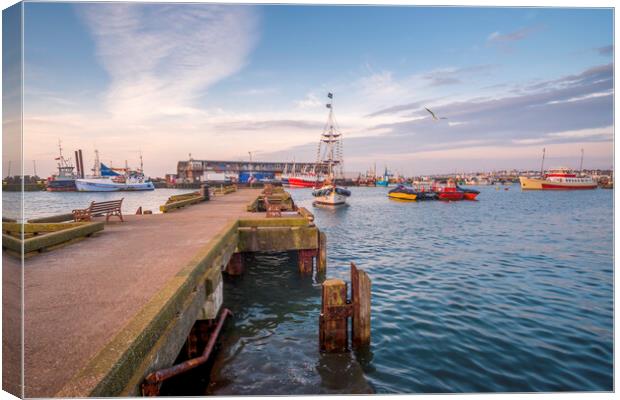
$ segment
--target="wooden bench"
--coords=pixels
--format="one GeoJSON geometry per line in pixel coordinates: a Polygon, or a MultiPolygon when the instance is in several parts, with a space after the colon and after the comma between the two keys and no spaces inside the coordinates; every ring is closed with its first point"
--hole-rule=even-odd
{"type": "Polygon", "coordinates": [[[106,223],[111,216],[118,216],[122,222],[124,222],[121,209],[123,198],[119,200],[101,202],[92,201],[88,208],[84,209],[77,209],[72,211],[75,222],[86,221],[91,221],[92,217],[97,216],[106,215],[106,223]]]}

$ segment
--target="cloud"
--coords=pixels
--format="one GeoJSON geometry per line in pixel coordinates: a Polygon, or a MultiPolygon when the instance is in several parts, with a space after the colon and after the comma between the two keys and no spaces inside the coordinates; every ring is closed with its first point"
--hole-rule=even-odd
{"type": "Polygon", "coordinates": [[[433,100],[427,100],[425,101],[418,101],[406,104],[388,107],[374,112],[367,115],[367,117],[372,117],[387,114],[393,114],[401,111],[405,111],[409,110],[422,108],[426,104],[433,100]]]}
{"type": "Polygon", "coordinates": [[[325,102],[320,100],[318,96],[317,95],[313,93],[308,93],[304,99],[295,102],[296,107],[302,109],[311,109],[320,107],[324,106],[325,102]]]}
{"type": "Polygon", "coordinates": [[[609,55],[613,55],[614,47],[613,45],[610,45],[601,47],[594,49],[599,53],[597,54],[602,55],[606,56],[609,55]]]}
{"type": "Polygon", "coordinates": [[[532,34],[541,29],[541,26],[528,26],[515,31],[503,34],[498,31],[491,33],[487,38],[487,42],[495,44],[520,41],[528,37],[532,34]]]}
{"type": "Polygon", "coordinates": [[[312,130],[318,133],[324,126],[324,124],[317,121],[297,120],[266,120],[260,121],[233,121],[225,123],[222,123],[215,125],[215,129],[226,131],[270,131],[281,128],[306,129],[312,130]]]}
{"type": "Polygon", "coordinates": [[[257,18],[252,7],[244,7],[209,5],[189,5],[112,3],[78,4],[76,9],[91,32],[95,42],[97,56],[110,78],[110,83],[104,95],[105,108],[113,118],[132,121],[143,120],[159,116],[183,114],[193,110],[193,103],[212,85],[236,73],[244,66],[256,40],[257,18]]]}
{"type": "MultiPolygon", "coordinates": [[[[460,125],[429,123],[426,119],[413,118],[407,121],[380,125],[381,128],[390,128],[392,135],[399,136],[419,131],[427,132],[423,140],[418,139],[418,146],[443,141],[449,142],[465,136],[471,139],[481,138],[498,143],[506,139],[525,139],[538,138],[550,132],[598,128],[613,124],[612,96],[613,92],[613,65],[605,65],[591,68],[579,74],[567,76],[538,85],[545,90],[528,91],[520,95],[495,98],[454,102],[434,106],[433,110],[438,114],[446,116],[452,121],[459,121],[460,125]]],[[[424,116],[423,109],[412,112],[412,117],[424,116]]]]}
{"type": "Polygon", "coordinates": [[[485,64],[483,65],[476,65],[458,68],[445,68],[432,71],[423,75],[422,78],[428,81],[430,86],[434,87],[438,86],[451,85],[463,83],[463,78],[482,73],[487,73],[487,74],[497,67],[497,65],[485,64]]]}
{"type": "MultiPolygon", "coordinates": [[[[367,115],[388,115],[410,111],[409,118],[378,124],[366,130],[371,134],[376,129],[380,134],[345,138],[345,146],[348,160],[359,168],[364,169],[363,160],[377,160],[397,164],[394,160],[403,159],[403,169],[416,160],[430,160],[424,166],[428,171],[442,166],[433,159],[450,159],[449,155],[469,160],[467,166],[471,169],[482,168],[486,165],[484,160],[472,162],[477,156],[495,160],[493,165],[499,166],[497,159],[503,159],[527,162],[529,152],[535,160],[540,152],[531,150],[542,144],[553,150],[558,157],[563,154],[570,159],[575,148],[585,147],[590,160],[598,162],[600,166],[608,166],[613,152],[613,64],[592,67],[579,73],[539,82],[535,85],[524,84],[519,95],[506,92],[500,96],[489,98],[474,98],[458,101],[443,101],[432,105],[433,111],[450,119],[440,122],[429,120],[423,107],[428,101],[415,101],[380,109],[367,115]]],[[[312,145],[297,147],[284,152],[297,154],[298,160],[303,151],[310,151],[312,145]]]]}
{"type": "Polygon", "coordinates": [[[357,88],[362,95],[371,96],[379,98],[390,97],[396,97],[406,95],[406,86],[402,82],[398,82],[393,76],[392,71],[381,71],[383,72],[373,73],[358,80],[356,84],[357,88]]]}

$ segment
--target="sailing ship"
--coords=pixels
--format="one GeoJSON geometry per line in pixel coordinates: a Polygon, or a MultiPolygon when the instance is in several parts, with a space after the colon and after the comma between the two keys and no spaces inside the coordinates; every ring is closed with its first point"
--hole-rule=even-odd
{"type": "MultiPolygon", "coordinates": [[[[326,170],[326,176],[321,186],[314,190],[312,194],[316,199],[312,204],[316,206],[338,206],[346,204],[346,199],[352,194],[348,189],[337,186],[336,182],[337,178],[344,178],[343,168],[342,145],[342,135],[337,127],[334,115],[333,98],[333,93],[329,92],[328,96],[329,102],[325,105],[329,110],[328,120],[322,133],[317,151],[317,160],[315,170],[326,170]]],[[[319,182],[317,175],[317,184],[319,182]]]]}
{"type": "Polygon", "coordinates": [[[74,171],[74,167],[72,164],[70,159],[66,159],[63,155],[60,139],[58,144],[59,150],[59,157],[55,158],[57,165],[58,172],[47,179],[46,184],[46,190],[51,192],[62,191],[76,191],[76,187],[75,183],[77,176],[74,171]]]}
{"type": "MultiPolygon", "coordinates": [[[[564,167],[553,169],[544,174],[545,149],[543,149],[543,154],[540,175],[540,177],[532,178],[524,176],[519,177],[521,188],[523,190],[589,190],[597,188],[597,183],[592,177],[579,175],[574,171],[568,168],[564,167]]],[[[583,162],[583,148],[581,151],[581,158],[580,171],[582,170],[583,162]]]]}
{"type": "Polygon", "coordinates": [[[113,168],[108,167],[99,161],[99,153],[95,149],[95,162],[93,170],[94,176],[88,178],[76,179],[75,184],[78,191],[85,192],[102,192],[125,191],[139,191],[154,190],[154,184],[147,178],[143,175],[143,163],[141,154],[140,156],[140,168],[136,171],[130,170],[127,166],[119,172],[113,168]]]}

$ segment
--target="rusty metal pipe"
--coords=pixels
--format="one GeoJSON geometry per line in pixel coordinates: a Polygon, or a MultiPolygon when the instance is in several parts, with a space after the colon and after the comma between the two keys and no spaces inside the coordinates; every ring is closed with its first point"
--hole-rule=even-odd
{"type": "Polygon", "coordinates": [[[153,372],[148,375],[142,385],[143,395],[151,396],[155,396],[159,394],[159,388],[162,382],[170,378],[190,370],[203,364],[208,360],[218,337],[226,319],[226,318],[233,313],[227,308],[223,309],[217,324],[214,330],[211,334],[208,342],[201,356],[188,360],[168,368],[153,372]]]}

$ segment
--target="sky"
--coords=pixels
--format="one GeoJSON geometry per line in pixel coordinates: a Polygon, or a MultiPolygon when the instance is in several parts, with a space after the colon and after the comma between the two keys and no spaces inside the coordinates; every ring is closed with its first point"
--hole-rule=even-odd
{"type": "Polygon", "coordinates": [[[611,9],[352,6],[308,6],[108,3],[34,3],[24,4],[24,144],[25,174],[33,171],[34,159],[41,177],[54,173],[59,138],[68,156],[83,148],[86,166],[90,166],[97,148],[104,163],[137,165],[141,151],[146,173],[153,177],[176,172],[177,161],[189,158],[247,160],[251,151],[255,160],[315,161],[318,140],[327,119],[326,93],[334,92],[334,111],[344,138],[345,170],[363,172],[375,165],[406,175],[538,167],[544,146],[549,166],[578,167],[581,148],[585,151],[584,168],[610,168],[613,163],[613,13],[611,9]],[[424,107],[447,119],[434,120],[424,107]]]}

